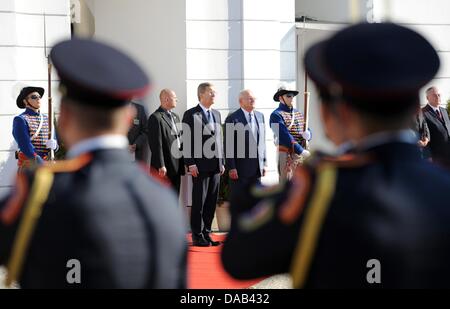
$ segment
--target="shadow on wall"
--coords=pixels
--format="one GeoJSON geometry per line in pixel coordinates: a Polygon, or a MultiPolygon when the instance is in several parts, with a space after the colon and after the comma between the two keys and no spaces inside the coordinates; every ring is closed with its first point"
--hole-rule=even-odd
{"type": "Polygon", "coordinates": [[[241,79],[238,84],[230,80],[228,82],[228,111],[222,114],[222,121],[224,122],[225,118],[232,112],[240,107],[239,102],[233,98],[238,98],[238,94],[244,87],[244,74],[243,70],[244,54],[244,48],[242,40],[243,32],[243,6],[242,1],[228,0],[228,16],[230,20],[228,22],[228,33],[229,37],[228,44],[228,73],[235,71],[237,70],[234,66],[237,61],[230,61],[237,46],[241,51],[239,57],[241,66],[239,69],[241,79]],[[233,18],[240,21],[237,23],[233,22],[233,18]],[[236,16],[236,12],[240,12],[238,16],[236,16]]]}
{"type": "Polygon", "coordinates": [[[9,148],[10,152],[6,152],[7,154],[0,162],[0,199],[4,196],[9,192],[10,188],[14,183],[17,170],[17,163],[14,152],[17,148],[16,147],[15,142],[12,142],[9,148]]]}
{"type": "Polygon", "coordinates": [[[280,41],[280,80],[286,83],[295,83],[296,77],[295,69],[296,67],[296,52],[295,48],[296,32],[296,27],[294,23],[289,29],[283,36],[280,41]]]}

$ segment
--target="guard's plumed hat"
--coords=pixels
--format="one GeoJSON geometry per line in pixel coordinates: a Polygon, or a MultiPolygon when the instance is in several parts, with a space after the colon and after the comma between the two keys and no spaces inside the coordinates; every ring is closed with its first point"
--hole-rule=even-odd
{"type": "Polygon", "coordinates": [[[372,113],[381,114],[385,113],[400,112],[418,103],[418,95],[419,89],[429,82],[437,73],[440,63],[439,58],[435,50],[426,39],[414,31],[405,27],[391,23],[361,23],[346,28],[336,33],[328,39],[314,45],[307,51],[304,61],[307,74],[317,85],[322,95],[329,96],[328,99],[338,98],[372,113]]]}
{"type": "Polygon", "coordinates": [[[20,92],[16,100],[16,103],[18,107],[22,109],[26,107],[25,103],[23,101],[28,95],[34,92],[38,92],[41,97],[44,95],[44,88],[38,87],[34,87],[30,86],[28,87],[24,87],[20,92]]]}
{"type": "Polygon", "coordinates": [[[82,104],[86,104],[108,108],[118,107],[128,104],[129,100],[142,97],[147,93],[150,88],[150,82],[147,76],[137,63],[124,53],[106,44],[88,39],[72,39],[60,43],[54,46],[50,55],[61,81],[61,88],[62,94],[76,100],[82,104]]]}

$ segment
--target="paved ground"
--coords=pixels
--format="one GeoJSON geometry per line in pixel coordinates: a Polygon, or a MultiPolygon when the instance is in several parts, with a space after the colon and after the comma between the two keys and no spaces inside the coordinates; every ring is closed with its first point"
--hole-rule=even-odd
{"type": "MultiPolygon", "coordinates": [[[[290,276],[287,274],[279,274],[281,275],[276,275],[268,278],[257,284],[249,288],[250,289],[291,289],[292,287],[292,282],[290,276]]],[[[3,284],[4,276],[5,273],[3,268],[0,267],[0,289],[4,289],[5,287],[1,284],[3,284]]]]}
{"type": "Polygon", "coordinates": [[[4,268],[2,267],[0,267],[0,289],[3,289],[4,287],[3,285],[4,281],[4,277],[5,273],[4,272],[4,268]]]}
{"type": "Polygon", "coordinates": [[[5,288],[4,284],[5,276],[5,269],[2,267],[0,267],[0,289],[4,289],[5,288]]]}
{"type": "Polygon", "coordinates": [[[249,288],[252,289],[292,289],[292,280],[289,274],[280,274],[278,275],[272,276],[266,279],[251,287],[249,288]]]}

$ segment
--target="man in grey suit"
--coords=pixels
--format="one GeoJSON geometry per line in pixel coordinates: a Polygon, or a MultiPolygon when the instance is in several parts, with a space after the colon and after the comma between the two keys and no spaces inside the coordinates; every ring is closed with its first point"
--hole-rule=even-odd
{"type": "Polygon", "coordinates": [[[239,97],[240,108],[235,111],[228,116],[225,121],[225,145],[226,167],[230,180],[231,191],[233,191],[239,187],[261,182],[261,177],[265,175],[266,169],[265,129],[265,122],[263,114],[255,110],[255,97],[251,90],[241,90],[239,97]]]}
{"type": "Polygon", "coordinates": [[[450,120],[447,112],[444,108],[440,107],[441,99],[439,91],[436,87],[429,87],[426,92],[428,103],[422,110],[430,132],[430,138],[429,147],[433,161],[445,165],[449,165],[450,161],[450,120]]]}

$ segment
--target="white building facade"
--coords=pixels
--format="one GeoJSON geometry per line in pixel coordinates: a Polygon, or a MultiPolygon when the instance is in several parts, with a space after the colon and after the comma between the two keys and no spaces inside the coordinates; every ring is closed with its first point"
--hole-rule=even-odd
{"type": "MultiPolygon", "coordinates": [[[[43,100],[43,111],[47,113],[48,73],[46,56],[51,46],[62,39],[70,38],[70,1],[52,0],[36,0],[32,1],[22,0],[1,0],[0,5],[0,143],[0,197],[5,195],[10,190],[17,169],[17,165],[14,155],[16,147],[12,134],[12,123],[14,116],[22,112],[16,105],[16,98],[23,85],[31,85],[43,87],[46,91],[43,100]]],[[[52,78],[52,96],[56,102],[59,97],[57,91],[57,75],[53,71],[52,78]]]]}

